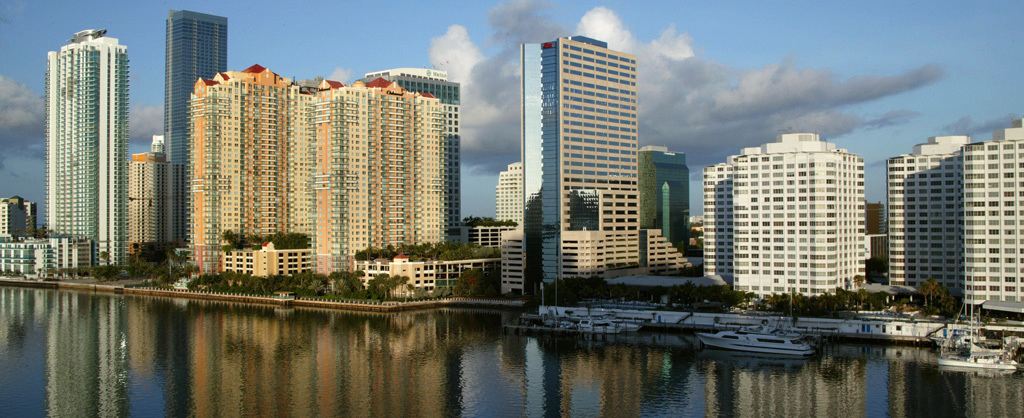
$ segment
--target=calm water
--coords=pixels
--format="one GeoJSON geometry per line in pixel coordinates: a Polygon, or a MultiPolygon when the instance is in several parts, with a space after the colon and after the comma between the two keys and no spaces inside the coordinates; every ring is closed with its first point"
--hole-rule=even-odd
{"type": "Polygon", "coordinates": [[[937,370],[935,351],[908,347],[838,346],[808,360],[791,360],[698,350],[693,335],[641,333],[605,341],[525,337],[501,334],[501,322],[513,320],[514,314],[480,310],[447,309],[397,314],[362,314],[74,292],[0,287],[0,416],[459,416],[886,416],[1020,416],[1024,410],[1024,375],[994,376],[937,370]]]}

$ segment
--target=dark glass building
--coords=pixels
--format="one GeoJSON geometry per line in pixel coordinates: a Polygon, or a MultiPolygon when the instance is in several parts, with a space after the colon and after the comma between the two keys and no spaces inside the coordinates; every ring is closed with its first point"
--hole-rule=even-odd
{"type": "Polygon", "coordinates": [[[689,173],[684,153],[669,152],[666,147],[645,146],[638,152],[638,180],[640,203],[640,229],[660,229],[669,242],[678,247],[679,243],[687,244],[689,236],[688,229],[689,205],[689,173]]]}

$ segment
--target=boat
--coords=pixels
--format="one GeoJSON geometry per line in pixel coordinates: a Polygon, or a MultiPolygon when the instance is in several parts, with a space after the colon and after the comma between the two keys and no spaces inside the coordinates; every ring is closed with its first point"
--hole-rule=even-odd
{"type": "Polygon", "coordinates": [[[616,334],[626,332],[632,332],[639,329],[639,324],[629,323],[617,320],[596,318],[587,318],[579,320],[575,327],[581,332],[591,333],[616,334]]]}
{"type": "Polygon", "coordinates": [[[779,328],[770,328],[767,324],[761,327],[748,327],[737,330],[724,330],[713,333],[696,333],[702,344],[709,347],[739,351],[782,355],[808,356],[813,354],[816,349],[804,340],[802,335],[792,332],[784,332],[779,328]]]}
{"type": "Polygon", "coordinates": [[[978,346],[981,336],[978,327],[979,318],[973,314],[973,304],[966,304],[965,310],[969,309],[968,318],[970,318],[970,325],[966,333],[955,334],[946,340],[941,349],[938,365],[944,367],[1008,371],[1017,371],[1018,363],[1012,359],[1010,352],[1004,348],[995,349],[978,346]]]}

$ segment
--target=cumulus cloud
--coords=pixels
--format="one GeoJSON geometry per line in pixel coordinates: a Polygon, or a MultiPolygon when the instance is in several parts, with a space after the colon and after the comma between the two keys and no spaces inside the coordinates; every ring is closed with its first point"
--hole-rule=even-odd
{"type": "Polygon", "coordinates": [[[992,131],[1009,128],[1012,120],[1019,118],[1011,113],[976,123],[971,116],[963,116],[956,121],[942,127],[942,131],[949,135],[969,135],[977,141],[990,139],[992,131]]]}
{"type": "Polygon", "coordinates": [[[814,131],[829,139],[860,129],[874,129],[901,124],[919,115],[914,110],[896,109],[880,115],[860,115],[851,110],[853,106],[926,86],[944,77],[940,67],[928,64],[893,75],[862,75],[845,78],[827,68],[803,68],[790,56],[757,68],[738,68],[697,57],[692,37],[671,25],[661,30],[657,39],[639,40],[612,9],[600,6],[582,15],[573,33],[547,16],[551,4],[526,0],[515,0],[495,6],[487,15],[493,33],[482,43],[474,42],[463,26],[451,25],[445,34],[432,39],[430,54],[432,65],[448,69],[450,79],[462,83],[463,125],[463,160],[470,172],[494,173],[519,158],[519,46],[577,34],[609,42],[609,47],[637,55],[639,136],[641,145],[665,145],[688,154],[688,161],[695,166],[718,162],[744,147],[762,144],[783,131],[814,131]],[[496,53],[483,55],[482,46],[496,53]]]}
{"type": "MultiPolygon", "coordinates": [[[[32,91],[29,87],[6,76],[0,75],[0,149],[4,150],[5,159],[17,157],[42,159],[45,150],[44,101],[42,96],[32,91]]],[[[4,162],[0,158],[0,169],[4,162]]]]}
{"type": "Polygon", "coordinates": [[[351,82],[355,73],[351,68],[337,67],[326,77],[327,80],[336,81],[340,82],[347,85],[351,82]]]}
{"type": "Polygon", "coordinates": [[[129,130],[130,142],[129,147],[136,149],[143,148],[147,150],[152,141],[152,135],[161,135],[163,131],[163,109],[162,105],[153,105],[140,104],[136,105],[132,105],[129,110],[129,130]]]}

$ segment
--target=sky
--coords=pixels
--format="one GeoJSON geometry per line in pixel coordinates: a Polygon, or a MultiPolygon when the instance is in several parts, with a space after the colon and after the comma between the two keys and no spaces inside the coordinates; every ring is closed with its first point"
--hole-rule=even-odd
{"type": "Polygon", "coordinates": [[[741,148],[771,142],[782,132],[812,132],[865,158],[867,201],[885,201],[885,159],[905,153],[934,135],[969,134],[974,141],[990,140],[993,130],[1008,128],[1024,111],[1024,84],[1020,76],[1024,63],[1024,9],[1009,1],[710,2],[666,1],[551,2],[524,0],[497,2],[448,1],[416,2],[397,0],[383,3],[306,1],[300,7],[281,1],[213,2],[181,1],[119,1],[89,2],[0,0],[0,197],[16,195],[40,202],[44,201],[44,84],[46,52],[59,49],[78,30],[104,28],[128,48],[130,63],[130,152],[147,152],[151,136],[162,132],[165,24],[168,10],[188,10],[228,17],[228,70],[240,70],[257,63],[291,79],[323,77],[349,83],[368,72],[400,67],[445,69],[462,87],[462,142],[463,216],[494,216],[494,189],[499,171],[519,159],[519,44],[549,41],[562,36],[585,35],[609,42],[609,47],[638,55],[639,145],[661,145],[686,154],[691,174],[691,214],[701,214],[701,169],[740,152],[741,148]]]}

